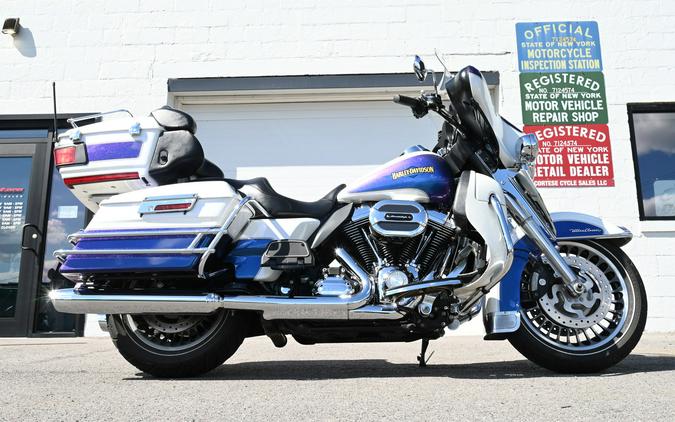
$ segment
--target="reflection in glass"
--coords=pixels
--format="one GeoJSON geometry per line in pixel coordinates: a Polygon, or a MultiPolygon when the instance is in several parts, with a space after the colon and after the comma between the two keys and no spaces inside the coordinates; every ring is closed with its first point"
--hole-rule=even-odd
{"type": "Polygon", "coordinates": [[[72,287],[72,283],[65,279],[50,280],[47,272],[57,266],[57,261],[53,256],[53,252],[58,249],[67,249],[72,247],[67,240],[67,235],[76,232],[84,227],[86,216],[86,209],[65,186],[58,171],[54,169],[52,176],[51,193],[50,197],[45,249],[43,268],[38,296],[38,300],[35,327],[36,332],[71,332],[76,330],[76,316],[71,314],[63,314],[55,311],[47,296],[48,292],[53,289],[72,287]]]}
{"type": "Polygon", "coordinates": [[[633,113],[633,121],[636,147],[639,170],[639,180],[641,189],[643,208],[646,217],[666,217],[675,216],[675,168],[673,164],[675,160],[675,113],[658,112],[660,113],[633,113]]]}
{"type": "Polygon", "coordinates": [[[0,318],[12,317],[15,315],[21,259],[21,241],[22,227],[25,221],[26,211],[26,205],[28,198],[32,157],[0,157],[0,318]]]}

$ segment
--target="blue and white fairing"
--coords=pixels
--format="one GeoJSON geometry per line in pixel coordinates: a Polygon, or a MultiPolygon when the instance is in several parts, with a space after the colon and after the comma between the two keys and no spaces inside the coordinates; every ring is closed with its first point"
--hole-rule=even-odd
{"type": "Polygon", "coordinates": [[[358,181],[346,187],[338,196],[338,201],[355,203],[372,202],[388,199],[395,200],[410,200],[422,203],[438,203],[451,202],[453,198],[455,189],[454,182],[450,168],[443,158],[434,153],[427,151],[420,151],[405,154],[384,164],[358,181]]]}

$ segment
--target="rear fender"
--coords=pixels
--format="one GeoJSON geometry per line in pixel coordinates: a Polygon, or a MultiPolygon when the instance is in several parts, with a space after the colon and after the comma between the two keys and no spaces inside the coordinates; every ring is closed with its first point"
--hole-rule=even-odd
{"type": "MultiPolygon", "coordinates": [[[[501,327],[491,326],[489,332],[496,329],[503,334],[515,331],[519,328],[520,298],[520,287],[522,275],[528,262],[530,256],[538,254],[538,250],[534,243],[527,237],[523,236],[514,244],[514,258],[510,270],[501,280],[499,291],[499,306],[491,308],[494,315],[490,315],[490,321],[498,317],[505,321],[511,321],[518,320],[517,324],[506,324],[501,327]],[[498,312],[493,311],[496,307],[498,312]]],[[[632,238],[632,233],[625,228],[608,222],[600,218],[585,214],[572,212],[558,212],[550,214],[556,229],[558,241],[574,239],[600,239],[612,241],[619,246],[627,244],[632,238]]],[[[488,321],[487,313],[483,320],[488,321]]],[[[483,312],[488,312],[487,306],[483,312]]]]}

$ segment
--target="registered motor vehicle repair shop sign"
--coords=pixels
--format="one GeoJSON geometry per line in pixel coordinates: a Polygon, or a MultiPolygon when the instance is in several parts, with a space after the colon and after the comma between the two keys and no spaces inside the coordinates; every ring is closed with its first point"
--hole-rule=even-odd
{"type": "Polygon", "coordinates": [[[521,102],[524,132],[536,134],[539,143],[540,151],[535,171],[535,185],[542,187],[589,187],[614,186],[611,147],[608,125],[608,114],[598,26],[594,21],[578,22],[533,22],[516,24],[521,102]]]}

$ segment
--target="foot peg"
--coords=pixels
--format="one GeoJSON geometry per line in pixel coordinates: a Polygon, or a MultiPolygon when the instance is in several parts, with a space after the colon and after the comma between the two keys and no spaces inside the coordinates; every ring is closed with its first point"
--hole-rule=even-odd
{"type": "Polygon", "coordinates": [[[278,348],[283,348],[287,343],[287,338],[284,334],[280,333],[271,333],[267,335],[272,341],[274,345],[278,348]]]}
{"type": "Polygon", "coordinates": [[[429,339],[427,338],[423,338],[425,339],[422,339],[421,349],[421,353],[420,354],[417,358],[418,364],[420,368],[425,367],[426,367],[428,362],[431,358],[432,357],[434,352],[432,351],[429,355],[428,357],[425,357],[427,349],[429,344],[429,339]]]}
{"type": "Polygon", "coordinates": [[[276,323],[269,321],[265,320],[261,318],[262,327],[266,335],[270,338],[274,345],[278,348],[282,348],[286,345],[288,341],[285,334],[280,331],[276,323]]]}

